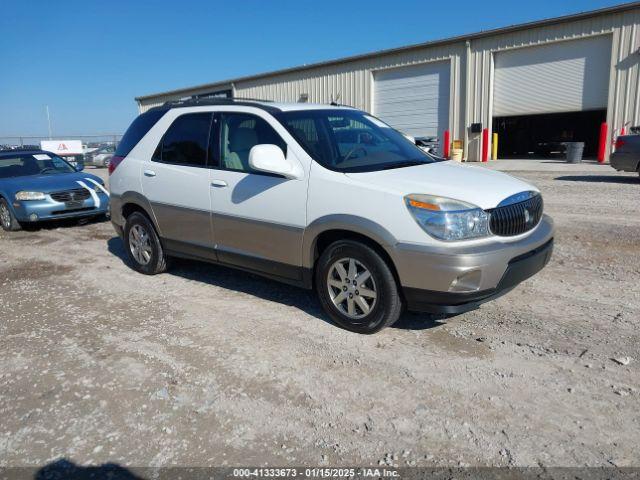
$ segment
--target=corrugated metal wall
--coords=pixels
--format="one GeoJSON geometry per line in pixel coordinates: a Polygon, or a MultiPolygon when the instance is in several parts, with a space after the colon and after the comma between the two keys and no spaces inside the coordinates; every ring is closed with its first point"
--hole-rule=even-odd
{"type": "MultiPolygon", "coordinates": [[[[475,39],[467,43],[461,41],[429,47],[420,47],[337,64],[316,67],[236,82],[233,90],[236,96],[296,102],[302,94],[308,94],[308,102],[327,103],[333,100],[371,112],[373,104],[373,71],[433,61],[451,60],[451,80],[449,124],[453,139],[464,139],[466,156],[470,160],[480,160],[481,135],[469,133],[465,127],[478,122],[491,129],[493,82],[493,54],[500,51],[580,38],[595,35],[609,35],[612,40],[611,71],[609,85],[607,119],[611,133],[619,130],[626,122],[636,125],[640,124],[640,71],[638,50],[640,46],[640,8],[622,13],[601,15],[585,19],[548,25],[475,39]]],[[[139,110],[144,111],[165,101],[203,92],[201,88],[193,91],[182,91],[179,95],[148,98],[141,102],[139,110]]]]}
{"type": "Polygon", "coordinates": [[[454,137],[463,131],[462,116],[452,113],[459,111],[461,103],[460,93],[462,85],[460,75],[460,57],[465,51],[460,43],[428,48],[423,48],[336,65],[312,68],[302,71],[287,73],[235,84],[236,95],[240,97],[261,98],[289,102],[297,102],[302,94],[307,94],[309,103],[328,103],[333,101],[368,111],[373,109],[373,72],[393,68],[437,61],[447,60],[451,61],[449,127],[454,137]]]}
{"type": "Polygon", "coordinates": [[[606,109],[608,101],[608,90],[611,54],[611,39],[609,35],[597,35],[578,40],[550,43],[542,45],[494,53],[493,108],[493,117],[525,114],[578,111],[583,110],[606,109]]]}
{"type": "MultiPolygon", "coordinates": [[[[507,34],[498,35],[474,40],[469,49],[471,69],[469,83],[469,117],[468,124],[479,122],[491,130],[493,74],[493,53],[504,50],[544,44],[550,42],[566,41],[594,35],[609,35],[612,40],[612,61],[609,85],[609,96],[607,112],[607,121],[611,133],[618,131],[626,121],[637,125],[640,120],[639,88],[638,78],[640,55],[636,54],[640,46],[640,9],[623,13],[604,15],[582,20],[529,29],[507,34]]],[[[470,160],[479,160],[481,155],[481,136],[477,134],[469,134],[467,155],[470,160]]],[[[609,147],[613,136],[609,135],[609,147]]]]}

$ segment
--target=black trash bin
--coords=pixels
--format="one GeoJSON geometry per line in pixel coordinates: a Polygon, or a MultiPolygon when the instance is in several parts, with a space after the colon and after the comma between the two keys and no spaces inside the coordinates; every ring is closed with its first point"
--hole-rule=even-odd
{"type": "Polygon", "coordinates": [[[565,157],[568,163],[581,163],[583,154],[584,147],[585,143],[583,142],[566,142],[565,144],[566,148],[565,153],[565,157]]]}

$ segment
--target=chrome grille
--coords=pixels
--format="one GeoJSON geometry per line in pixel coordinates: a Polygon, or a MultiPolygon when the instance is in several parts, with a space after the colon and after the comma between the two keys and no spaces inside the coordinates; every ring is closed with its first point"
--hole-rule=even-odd
{"type": "Polygon", "coordinates": [[[57,192],[50,194],[51,198],[56,201],[59,202],[82,201],[88,199],[90,196],[90,192],[84,188],[75,189],[66,191],[57,192]]]}
{"type": "Polygon", "coordinates": [[[493,234],[500,236],[513,236],[522,234],[534,228],[539,222],[542,216],[543,210],[543,202],[542,197],[538,194],[536,194],[528,199],[523,201],[497,207],[486,211],[490,214],[490,229],[493,234]]]}

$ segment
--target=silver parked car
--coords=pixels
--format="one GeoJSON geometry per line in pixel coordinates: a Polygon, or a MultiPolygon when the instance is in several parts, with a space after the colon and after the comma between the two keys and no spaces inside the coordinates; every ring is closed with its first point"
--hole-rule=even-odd
{"type": "Polygon", "coordinates": [[[91,165],[101,167],[107,167],[110,161],[114,154],[115,150],[115,146],[108,146],[99,149],[89,154],[88,155],[88,161],[84,163],[91,165]]]}
{"type": "Polygon", "coordinates": [[[640,173],[640,127],[631,128],[632,134],[628,135],[619,136],[616,141],[616,151],[610,156],[610,163],[612,167],[619,171],[634,172],[640,173]]]}

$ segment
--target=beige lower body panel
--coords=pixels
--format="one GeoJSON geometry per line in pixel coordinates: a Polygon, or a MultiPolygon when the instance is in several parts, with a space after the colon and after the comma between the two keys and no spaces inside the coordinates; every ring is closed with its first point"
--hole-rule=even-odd
{"type": "Polygon", "coordinates": [[[450,290],[452,282],[462,274],[476,270],[480,272],[479,279],[476,290],[481,291],[496,288],[512,259],[531,251],[553,239],[554,228],[552,219],[545,215],[538,226],[525,238],[511,242],[506,241],[464,249],[454,246],[436,249],[422,245],[398,244],[388,250],[396,267],[402,286],[417,289],[446,292],[450,290]]]}

